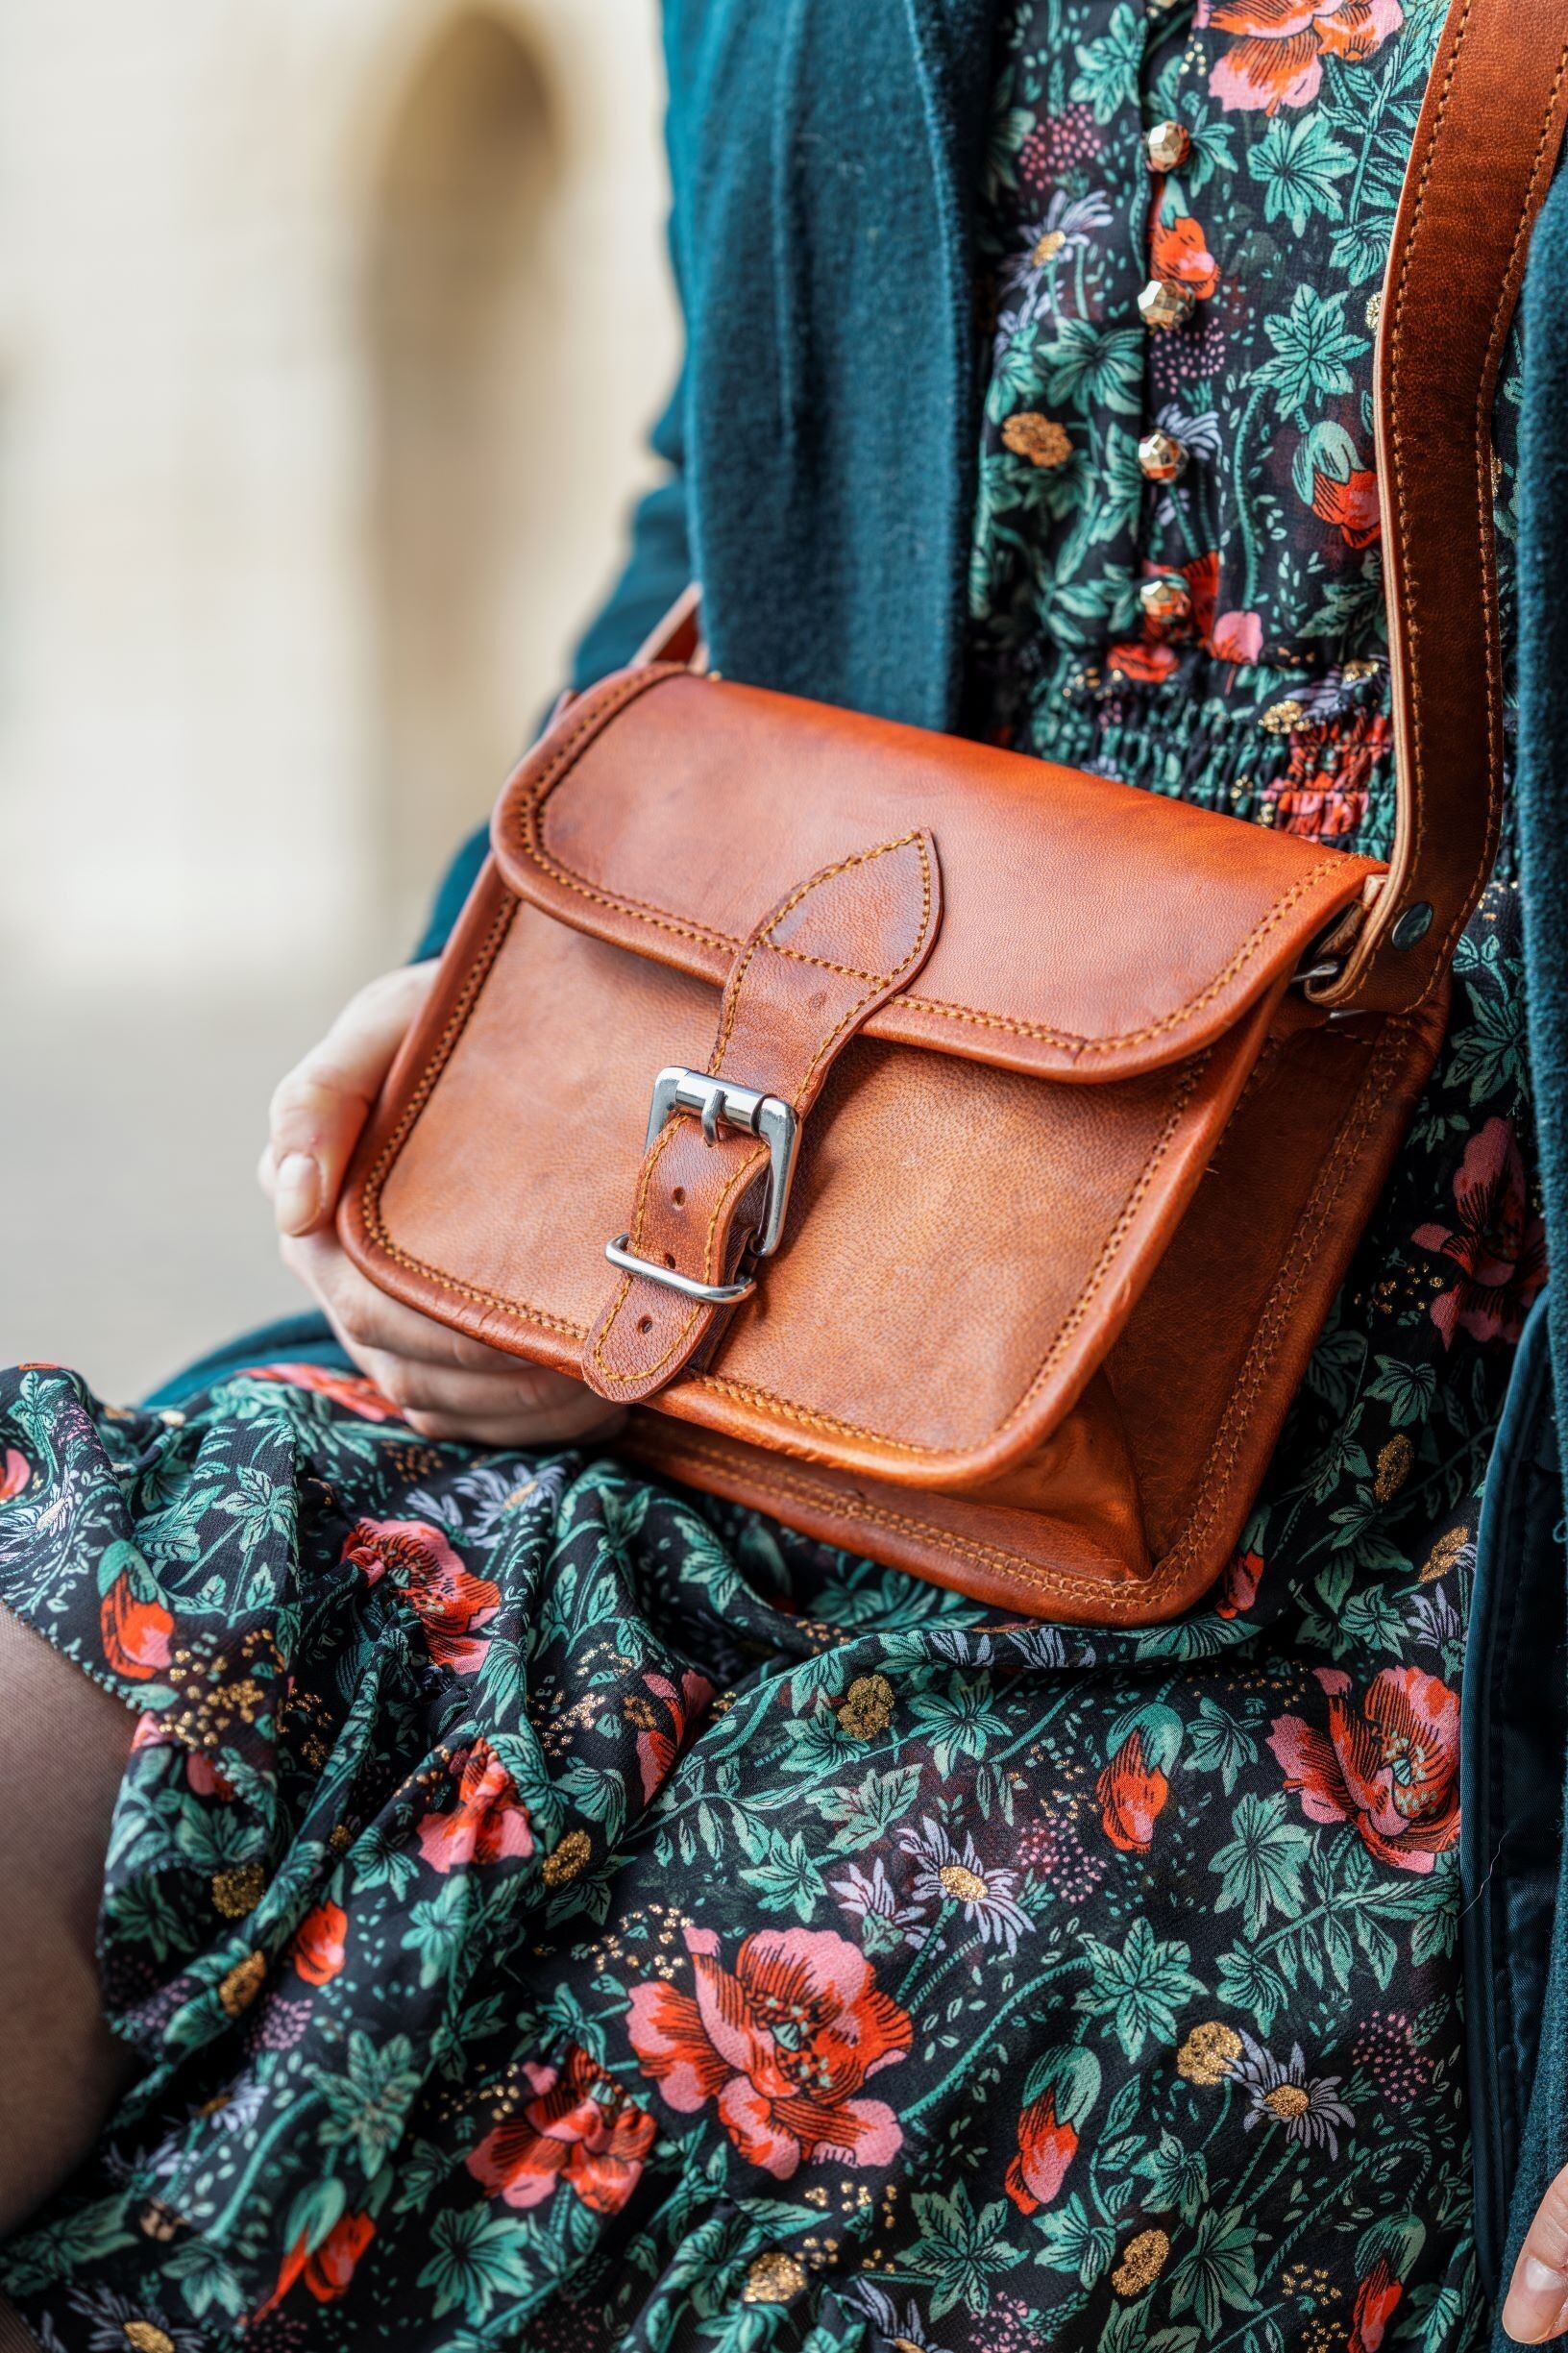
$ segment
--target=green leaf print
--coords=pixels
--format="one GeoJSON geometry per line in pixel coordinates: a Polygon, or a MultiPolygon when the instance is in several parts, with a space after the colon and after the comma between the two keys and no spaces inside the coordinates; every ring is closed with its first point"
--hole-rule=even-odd
{"type": "Polygon", "coordinates": [[[344,2071],[340,2073],[320,2068],[312,2070],[312,2081],[328,2111],[318,2128],[318,2139],[325,2147],[352,2146],[365,2174],[372,2175],[402,2137],[408,2111],[423,2078],[412,2063],[414,2047],[406,2035],[394,2035],[379,2049],[365,2031],[357,2028],[349,2035],[344,2071]]]}
{"type": "Polygon", "coordinates": [[[1106,32],[1081,50],[1079,70],[1071,86],[1071,97],[1091,105],[1097,123],[1109,124],[1122,106],[1137,104],[1145,36],[1143,11],[1125,0],[1115,9],[1106,32]]]}
{"type": "Polygon", "coordinates": [[[470,2324],[484,2321],[498,2298],[519,2294],[529,2285],[527,2255],[530,2240],[525,2224],[510,2218],[490,2215],[481,2201],[465,2210],[444,2212],[435,2218],[429,2236],[436,2252],[418,2275],[420,2285],[433,2289],[433,2311],[438,2316],[459,2310],[470,2324]]]}
{"type": "Polygon", "coordinates": [[[1284,1796],[1264,1798],[1250,1794],[1242,1798],[1234,1816],[1234,1837],[1212,1857],[1209,1868],[1222,1877],[1221,1889],[1215,1902],[1216,1913],[1242,1909],[1248,1935],[1256,1935],[1263,1929],[1272,1910],[1288,1919],[1302,1904],[1302,1870],[1311,1851],[1311,1835],[1296,1821],[1290,1819],[1284,1796]]]}
{"type": "Polygon", "coordinates": [[[1199,2218],[1193,2240],[1171,2269],[1170,2280],[1172,2314],[1192,2310],[1204,2334],[1212,2340],[1220,2331],[1225,2307],[1246,2311],[1254,2307],[1258,2281],[1256,2254],[1257,2229],[1243,2221],[1236,2208],[1221,2214],[1209,2210],[1199,2218]]]}
{"type": "Polygon", "coordinates": [[[1115,2034],[1129,2061],[1139,2060],[1147,2038],[1174,2041],[1177,2010],[1204,1989],[1190,1970],[1190,1950],[1183,1942],[1158,1939],[1145,1919],[1135,1921],[1120,1952],[1092,1937],[1084,1939],[1084,1949],[1093,1973],[1093,1981],[1077,1993],[1077,2008],[1115,2034]]]}
{"type": "Polygon", "coordinates": [[[1366,353],[1370,337],[1348,328],[1344,316],[1345,295],[1323,296],[1308,284],[1298,285],[1286,317],[1265,317],[1263,330],[1274,348],[1274,356],[1262,362],[1253,376],[1255,384],[1274,390],[1280,410],[1306,430],[1313,408],[1332,397],[1347,394],[1353,389],[1352,364],[1366,353]]]}
{"type": "Polygon", "coordinates": [[[934,2282],[931,2316],[939,2319],[956,2308],[983,2315],[990,2308],[992,2274],[1012,2268],[1026,2260],[1026,2250],[1012,2243],[1005,2235],[1013,2211],[1002,2200],[992,2201],[976,2214],[967,2186],[960,2180],[949,2194],[915,2193],[913,2209],[921,2235],[908,2253],[909,2269],[934,2282]]]}
{"type": "Polygon", "coordinates": [[[1337,221],[1343,214],[1343,199],[1337,184],[1354,166],[1355,157],[1351,149],[1335,139],[1320,112],[1309,112],[1298,115],[1281,114],[1273,118],[1262,141],[1248,152],[1248,170],[1264,189],[1264,218],[1271,221],[1286,218],[1298,237],[1304,235],[1313,212],[1337,221]]]}

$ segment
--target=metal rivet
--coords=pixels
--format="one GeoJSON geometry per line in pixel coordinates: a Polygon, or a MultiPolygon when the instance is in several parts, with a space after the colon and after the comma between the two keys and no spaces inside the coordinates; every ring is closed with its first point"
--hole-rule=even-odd
{"type": "Polygon", "coordinates": [[[1395,948],[1405,949],[1414,946],[1426,936],[1433,919],[1433,908],[1429,902],[1417,902],[1406,910],[1394,924],[1389,935],[1391,944],[1395,948]]]}

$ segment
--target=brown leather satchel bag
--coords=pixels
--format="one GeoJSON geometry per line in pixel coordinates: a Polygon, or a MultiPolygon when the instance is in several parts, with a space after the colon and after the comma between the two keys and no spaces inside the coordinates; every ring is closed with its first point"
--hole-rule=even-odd
{"type": "MultiPolygon", "coordinates": [[[[1484,885],[1497,840],[1502,746],[1488,438],[1492,395],[1529,234],[1563,133],[1562,0],[1459,0],[1449,20],[1415,144],[1385,291],[1380,355],[1380,443],[1401,797],[1390,867],[1041,762],[717,680],[667,659],[642,663],[568,704],[504,790],[487,863],[362,1144],[339,1212],[345,1246],[376,1284],[419,1310],[637,1409],[621,1444],[651,1468],[1015,1612],[1129,1625],[1176,1613],[1221,1572],[1442,1036],[1451,951],[1484,885]]],[[[661,652],[693,651],[690,604],[661,652]]]]}

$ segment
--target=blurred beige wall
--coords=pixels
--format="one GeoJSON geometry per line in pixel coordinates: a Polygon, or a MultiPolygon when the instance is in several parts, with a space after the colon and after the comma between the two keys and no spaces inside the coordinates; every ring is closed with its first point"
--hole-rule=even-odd
{"type": "Polygon", "coordinates": [[[354,979],[401,955],[445,852],[481,814],[557,681],[566,649],[616,567],[625,509],[649,474],[640,442],[676,361],[665,257],[654,0],[0,0],[0,989],[11,1044],[0,1088],[0,1354],[60,1357],[122,1396],[239,1323],[290,1305],[250,1180],[270,1085],[354,979]]]}

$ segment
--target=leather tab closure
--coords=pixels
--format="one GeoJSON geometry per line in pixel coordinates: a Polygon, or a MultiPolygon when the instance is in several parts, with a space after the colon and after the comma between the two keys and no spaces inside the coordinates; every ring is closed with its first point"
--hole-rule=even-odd
{"type": "Polygon", "coordinates": [[[919,830],[839,860],[793,890],[743,942],[726,981],[707,1077],[773,1111],[758,1111],[755,1128],[723,1115],[724,1090],[695,1084],[689,1093],[705,1097],[705,1114],[676,1098],[653,1130],[636,1184],[629,1230],[615,1254],[621,1279],[584,1346],[582,1376],[598,1393],[620,1404],[645,1401],[674,1382],[714,1340],[733,1303],[691,1294],[731,1287],[778,1199],[779,1152],[768,1130],[780,1112],[804,1119],[837,1056],[871,1015],[914,977],[929,955],[941,921],[940,870],[933,837],[919,830]],[[684,1287],[632,1269],[640,1261],[684,1287]]]}

